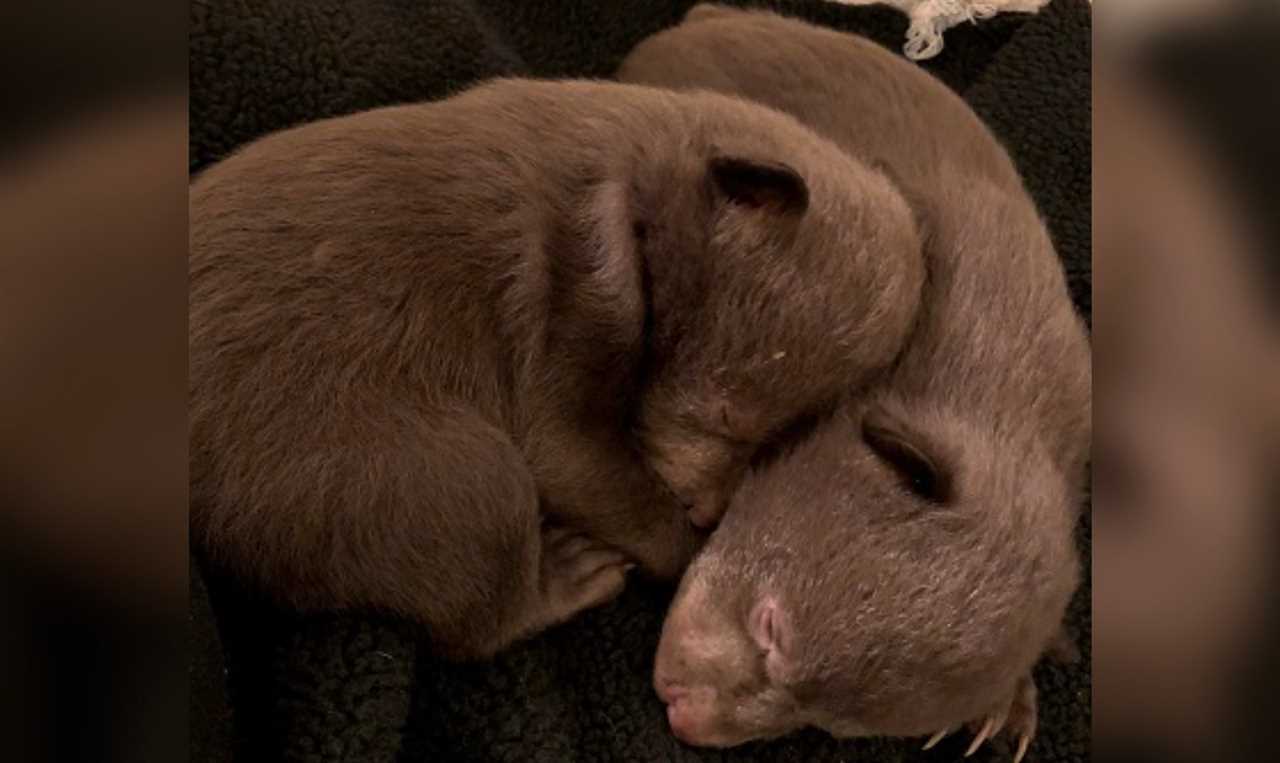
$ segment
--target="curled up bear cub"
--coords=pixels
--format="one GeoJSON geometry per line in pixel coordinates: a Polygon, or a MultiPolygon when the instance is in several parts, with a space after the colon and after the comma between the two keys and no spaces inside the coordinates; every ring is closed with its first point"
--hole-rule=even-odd
{"type": "Polygon", "coordinates": [[[794,116],[860,161],[889,172],[907,196],[922,231],[927,276],[918,321],[890,373],[867,388],[854,387],[836,409],[772,443],[733,495],[721,522],[682,580],[658,649],[654,679],[674,733],[694,745],[728,746],[813,725],[843,737],[880,735],[941,737],[966,725],[974,731],[971,749],[1002,731],[1016,742],[1021,759],[1036,731],[1036,693],[1031,667],[1063,644],[1060,623],[1080,575],[1074,536],[1086,481],[1091,432],[1091,359],[1085,327],[1074,311],[1052,241],[1008,154],[962,99],[918,67],[864,39],[771,14],[700,4],[678,26],[643,41],[620,66],[620,80],[693,92],[715,91],[745,97],[794,116]]]}
{"type": "Polygon", "coordinates": [[[482,657],[618,594],[630,566],[665,580],[679,576],[759,448],[797,419],[874,380],[891,366],[915,320],[925,272],[915,218],[895,183],[785,115],[735,98],[608,83],[499,80],[436,103],[385,108],[288,129],[253,142],[203,173],[191,186],[189,376],[191,522],[193,542],[222,568],[295,608],[373,608],[422,622],[440,653],[457,658],[482,657]]]}

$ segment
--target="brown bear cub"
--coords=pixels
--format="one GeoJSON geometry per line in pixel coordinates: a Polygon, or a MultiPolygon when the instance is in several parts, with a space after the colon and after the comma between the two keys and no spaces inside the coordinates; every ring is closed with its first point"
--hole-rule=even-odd
{"type": "Polygon", "coordinates": [[[797,418],[831,405],[849,388],[870,385],[894,362],[915,320],[924,277],[922,246],[909,205],[891,181],[785,115],[738,99],[610,83],[501,80],[437,103],[387,108],[301,126],[257,140],[198,177],[190,190],[190,474],[192,539],[229,570],[299,609],[373,608],[425,623],[440,652],[460,658],[483,656],[617,594],[630,564],[667,580],[680,575],[700,540],[696,525],[713,522],[755,453],[797,418]]]}
{"type": "Polygon", "coordinates": [[[838,736],[943,735],[968,723],[977,734],[969,751],[1003,729],[1018,740],[1020,759],[1036,730],[1034,664],[1054,643],[1079,574],[1073,534],[1085,485],[1091,426],[1091,360],[1085,329],[1074,311],[1049,237],[1006,152],[961,99],[921,69],[865,40],[771,14],[703,5],[692,10],[682,25],[644,40],[621,65],[620,79],[650,85],[740,95],[789,113],[860,160],[891,172],[910,200],[925,232],[926,281],[919,321],[889,376],[868,390],[855,389],[838,411],[771,448],[736,491],[722,522],[685,575],[666,622],[655,668],[655,684],[675,734],[693,744],[725,746],[816,725],[838,736]]]}

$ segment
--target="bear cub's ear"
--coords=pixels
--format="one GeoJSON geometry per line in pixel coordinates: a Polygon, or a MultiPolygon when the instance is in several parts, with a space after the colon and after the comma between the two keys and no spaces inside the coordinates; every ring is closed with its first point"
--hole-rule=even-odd
{"type": "Polygon", "coordinates": [[[709,160],[709,175],[716,190],[731,203],[777,213],[800,214],[808,208],[809,193],[806,181],[795,169],[783,163],[727,156],[720,156],[709,160]]]}
{"type": "Polygon", "coordinates": [[[766,672],[771,678],[778,679],[783,678],[792,662],[794,643],[794,635],[790,619],[780,601],[772,595],[766,595],[754,604],[748,617],[748,631],[753,641],[765,657],[766,672]]]}

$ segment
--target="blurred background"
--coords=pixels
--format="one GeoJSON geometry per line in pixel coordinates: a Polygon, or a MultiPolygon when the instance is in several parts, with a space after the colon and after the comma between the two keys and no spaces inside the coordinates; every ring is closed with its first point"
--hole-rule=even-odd
{"type": "Polygon", "coordinates": [[[1280,304],[1277,300],[1280,233],[1280,87],[1280,3],[1221,0],[1102,0],[1095,2],[1093,208],[1095,388],[1094,491],[1094,698],[1096,751],[1105,760],[1205,761],[1266,759],[1269,723],[1279,716],[1277,699],[1277,549],[1280,500],[1280,304]]]}
{"type": "MultiPolygon", "coordinates": [[[[219,665],[216,636],[190,630],[186,531],[185,322],[185,193],[188,180],[185,32],[189,8],[157,0],[53,1],[34,6],[6,2],[0,17],[0,385],[0,719],[10,743],[9,760],[178,760],[185,756],[189,702],[217,714],[220,696],[187,697],[187,675],[219,665]]],[[[1280,565],[1280,299],[1280,4],[1266,0],[1098,0],[1095,4],[1093,233],[1095,270],[1094,713],[1097,753],[1106,760],[1204,761],[1265,759],[1269,722],[1278,717],[1280,565]]]]}
{"type": "Polygon", "coordinates": [[[186,250],[186,7],[161,0],[111,2],[56,0],[40,4],[0,3],[0,342],[0,714],[7,760],[167,761],[184,759],[187,742],[187,610],[185,374],[186,250]]]}

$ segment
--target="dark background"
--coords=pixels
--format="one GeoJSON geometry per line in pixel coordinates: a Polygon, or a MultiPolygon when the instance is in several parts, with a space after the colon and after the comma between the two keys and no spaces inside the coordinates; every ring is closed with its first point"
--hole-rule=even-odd
{"type": "MultiPolygon", "coordinates": [[[[689,760],[726,761],[951,761],[959,758],[970,739],[958,733],[928,753],[917,751],[923,740],[835,740],[815,731],[723,752],[685,749],[668,732],[662,707],[649,686],[653,655],[670,589],[633,583],[618,601],[480,665],[444,665],[416,648],[422,633],[404,623],[356,615],[298,617],[267,606],[216,573],[192,564],[191,760],[281,760],[434,761],[438,760],[571,761],[689,760]]],[[[446,97],[481,79],[498,75],[607,77],[638,40],[677,21],[693,2],[570,2],[566,0],[456,0],[430,3],[405,0],[196,0],[191,4],[189,169],[194,174],[248,140],[293,124],[381,105],[446,97]]],[[[1086,0],[1055,0],[1037,16],[1008,15],[948,31],[944,52],[924,65],[967,99],[1009,148],[1050,228],[1080,311],[1090,315],[1090,8],[1086,0]]],[[[1040,666],[1040,732],[1027,757],[1031,761],[1082,761],[1090,759],[1090,637],[1089,516],[1086,512],[1079,534],[1086,577],[1068,615],[1084,659],[1074,666],[1040,666]]],[[[814,1],[763,4],[875,40],[896,51],[903,43],[908,19],[891,8],[841,6],[814,1]]],[[[1003,744],[976,752],[974,761],[1009,759],[1003,744]]]]}

